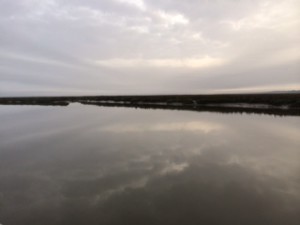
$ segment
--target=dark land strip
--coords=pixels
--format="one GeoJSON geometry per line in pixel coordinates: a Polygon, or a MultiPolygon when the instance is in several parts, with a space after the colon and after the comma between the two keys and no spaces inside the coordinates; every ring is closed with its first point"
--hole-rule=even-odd
{"type": "Polygon", "coordinates": [[[52,97],[10,97],[0,98],[0,105],[21,105],[66,106],[72,103],[78,103],[101,106],[112,107],[130,107],[139,108],[162,109],[182,110],[203,111],[226,113],[257,113],[283,116],[288,115],[300,116],[300,93],[281,93],[279,94],[235,94],[201,95],[162,95],[108,96],[74,96],[52,97]]]}

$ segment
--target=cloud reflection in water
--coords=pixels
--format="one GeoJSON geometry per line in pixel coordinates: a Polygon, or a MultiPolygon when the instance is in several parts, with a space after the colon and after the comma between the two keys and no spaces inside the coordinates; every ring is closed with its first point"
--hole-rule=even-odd
{"type": "Polygon", "coordinates": [[[19,113],[7,114],[7,108],[0,109],[1,123],[6,125],[0,128],[1,135],[0,141],[0,221],[4,224],[42,224],[46,225],[77,224],[239,224],[272,224],[276,225],[295,224],[300,220],[300,162],[300,144],[295,137],[300,136],[299,117],[284,117],[280,118],[258,115],[226,115],[210,113],[140,110],[117,108],[101,108],[76,105],[78,106],[64,108],[20,107],[14,106],[19,113]]]}

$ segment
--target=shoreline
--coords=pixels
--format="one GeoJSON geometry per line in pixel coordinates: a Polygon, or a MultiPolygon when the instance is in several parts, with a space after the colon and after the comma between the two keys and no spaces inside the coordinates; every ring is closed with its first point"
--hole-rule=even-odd
{"type": "Polygon", "coordinates": [[[117,96],[71,96],[49,97],[4,97],[0,98],[0,105],[30,105],[53,106],[67,106],[72,103],[80,103],[86,105],[93,105],[111,107],[129,107],[140,108],[163,109],[185,110],[200,111],[210,111],[240,113],[259,113],[277,115],[300,115],[300,93],[281,93],[279,94],[246,94],[202,95],[139,95],[117,96]]]}

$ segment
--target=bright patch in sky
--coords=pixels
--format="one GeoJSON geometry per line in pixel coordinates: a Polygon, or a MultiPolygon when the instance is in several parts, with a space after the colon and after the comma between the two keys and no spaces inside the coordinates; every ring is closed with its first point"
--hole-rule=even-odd
{"type": "Polygon", "coordinates": [[[117,59],[103,60],[95,61],[96,64],[104,66],[113,67],[173,67],[177,68],[175,67],[181,68],[179,67],[192,68],[201,68],[219,66],[226,62],[225,61],[225,60],[218,58],[214,58],[207,56],[206,57],[200,58],[175,59],[117,59]]]}

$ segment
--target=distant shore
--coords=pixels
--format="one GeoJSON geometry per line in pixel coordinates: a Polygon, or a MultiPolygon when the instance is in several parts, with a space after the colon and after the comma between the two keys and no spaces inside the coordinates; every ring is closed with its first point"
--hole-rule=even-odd
{"type": "Polygon", "coordinates": [[[205,95],[139,95],[117,96],[71,96],[49,97],[4,97],[0,98],[0,105],[49,105],[66,106],[72,103],[77,103],[102,106],[117,106],[143,108],[172,109],[202,111],[216,111],[239,112],[267,113],[280,115],[283,114],[300,115],[300,93],[274,93],[270,94],[227,94],[205,95]]]}

